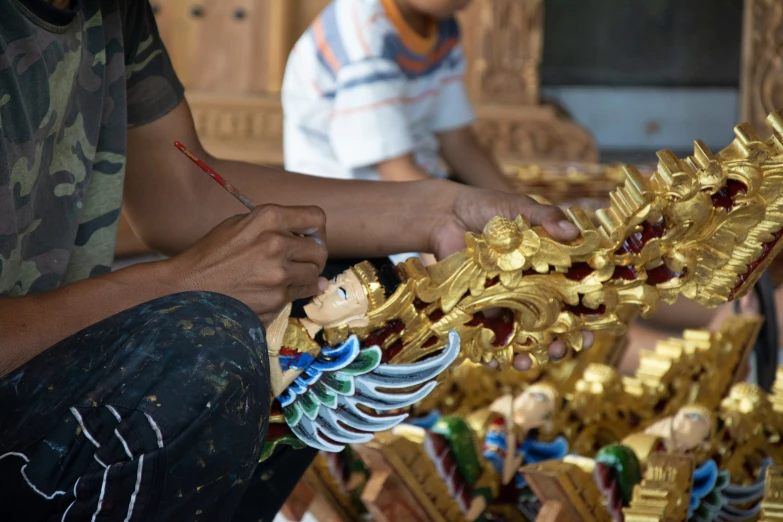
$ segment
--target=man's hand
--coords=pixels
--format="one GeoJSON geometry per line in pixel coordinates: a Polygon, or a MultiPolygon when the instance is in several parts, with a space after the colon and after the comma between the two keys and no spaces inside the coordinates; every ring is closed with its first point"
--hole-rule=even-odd
{"type": "MultiPolygon", "coordinates": [[[[575,239],[579,236],[579,229],[568,220],[562,210],[554,206],[540,204],[528,196],[520,195],[511,195],[499,192],[454,185],[450,189],[456,192],[447,200],[451,203],[451,210],[443,213],[444,217],[441,221],[433,223],[430,233],[430,242],[432,250],[439,260],[465,247],[464,237],[466,232],[480,232],[491,218],[499,215],[513,220],[520,215],[525,216],[534,226],[541,225],[555,240],[564,241],[575,239]]],[[[566,356],[566,345],[557,339],[549,348],[549,356],[556,360],[566,356]]],[[[513,366],[520,371],[528,370],[532,365],[532,360],[529,355],[520,354],[515,357],[513,366]]],[[[593,345],[594,335],[589,331],[583,331],[583,348],[588,348],[593,345]]],[[[494,359],[488,366],[497,368],[497,363],[494,359]]]]}
{"type": "Polygon", "coordinates": [[[579,234],[578,228],[568,220],[562,210],[555,206],[540,204],[526,195],[511,195],[496,191],[477,189],[456,185],[448,187],[455,193],[448,199],[451,208],[444,213],[441,220],[432,224],[430,232],[430,244],[436,256],[441,259],[465,247],[464,236],[466,232],[481,232],[485,225],[495,216],[502,216],[512,220],[521,215],[527,218],[533,226],[540,225],[557,241],[566,241],[576,239],[579,234]]]}
{"type": "Polygon", "coordinates": [[[262,205],[249,213],[228,218],[187,250],[170,260],[177,267],[174,272],[183,275],[182,287],[188,290],[214,291],[228,295],[246,303],[267,325],[286,304],[298,299],[315,296],[326,285],[326,281],[319,277],[326,263],[327,253],[325,238],[326,214],[318,207],[286,207],[274,205],[262,205]]]}

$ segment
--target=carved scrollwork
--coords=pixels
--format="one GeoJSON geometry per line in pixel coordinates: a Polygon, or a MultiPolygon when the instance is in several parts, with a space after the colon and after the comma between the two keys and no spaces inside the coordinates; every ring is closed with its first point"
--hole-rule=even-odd
{"type": "Polygon", "coordinates": [[[598,151],[594,141],[587,131],[572,121],[560,116],[550,108],[545,107],[530,107],[528,111],[522,111],[511,119],[484,115],[479,107],[479,120],[475,128],[480,141],[491,148],[499,157],[518,162],[522,159],[526,161],[580,161],[593,162],[598,160],[598,151]]]}

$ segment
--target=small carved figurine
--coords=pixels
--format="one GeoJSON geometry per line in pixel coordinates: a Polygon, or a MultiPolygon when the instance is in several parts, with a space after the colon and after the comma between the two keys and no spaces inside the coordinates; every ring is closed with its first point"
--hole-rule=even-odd
{"type": "Polygon", "coordinates": [[[520,489],[526,486],[526,482],[519,470],[523,464],[531,464],[547,460],[561,460],[568,450],[568,442],[560,435],[550,442],[536,440],[539,431],[551,431],[551,422],[553,417],[561,407],[561,399],[557,389],[547,383],[536,383],[527,388],[522,394],[512,400],[510,396],[501,398],[489,408],[500,414],[491,423],[485,437],[483,452],[485,458],[491,462],[501,477],[501,483],[504,487],[512,482],[515,488],[520,489]]]}
{"type": "Polygon", "coordinates": [[[345,327],[364,327],[369,324],[368,315],[382,305],[400,282],[391,261],[385,260],[374,265],[367,261],[355,265],[332,280],[327,289],[305,306],[306,319],[289,318],[291,306],[287,307],[270,326],[267,337],[271,367],[272,390],[280,404],[285,421],[293,433],[307,445],[323,451],[341,451],[347,444],[369,441],[375,432],[390,429],[404,420],[408,413],[387,413],[409,406],[425,397],[436,385],[435,378],[454,362],[459,353],[459,336],[453,331],[448,333],[449,343],[441,352],[411,364],[384,364],[381,346],[362,344],[356,335],[351,335],[337,346],[329,346],[325,338],[330,328],[345,327]]]}

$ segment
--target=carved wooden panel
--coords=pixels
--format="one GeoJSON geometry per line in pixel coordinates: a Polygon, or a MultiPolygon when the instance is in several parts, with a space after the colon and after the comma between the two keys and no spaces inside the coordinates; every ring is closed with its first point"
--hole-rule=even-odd
{"type": "Polygon", "coordinates": [[[268,163],[278,165],[283,164],[282,145],[282,110],[278,97],[274,95],[228,95],[199,92],[194,92],[187,95],[198,134],[204,146],[214,156],[258,163],[268,163]]]}
{"type": "Polygon", "coordinates": [[[188,89],[212,92],[236,93],[265,92],[270,88],[269,82],[270,62],[269,58],[270,34],[284,30],[279,16],[273,22],[269,15],[275,15],[273,7],[278,0],[261,1],[255,0],[155,0],[160,33],[182,82],[188,89]]]}
{"type": "Polygon", "coordinates": [[[755,129],[765,129],[764,120],[770,112],[783,107],[783,3],[779,0],[746,0],[744,16],[740,103],[740,120],[749,122],[755,129]]]}
{"type": "Polygon", "coordinates": [[[529,105],[538,103],[539,91],[539,66],[542,54],[543,0],[476,0],[461,16],[461,25],[463,29],[463,41],[468,59],[468,79],[469,89],[475,102],[481,104],[529,105]]]}

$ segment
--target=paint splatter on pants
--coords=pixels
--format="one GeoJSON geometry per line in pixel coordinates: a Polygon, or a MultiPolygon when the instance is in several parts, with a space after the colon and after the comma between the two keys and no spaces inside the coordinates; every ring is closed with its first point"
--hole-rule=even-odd
{"type": "MultiPolygon", "coordinates": [[[[245,305],[228,297],[206,293],[183,293],[146,303],[98,323],[61,342],[0,380],[0,521],[50,521],[229,521],[259,472],[257,464],[267,426],[270,398],[266,348],[260,321],[245,305]]],[[[275,512],[284,498],[272,501],[275,512]]]]}

